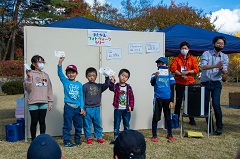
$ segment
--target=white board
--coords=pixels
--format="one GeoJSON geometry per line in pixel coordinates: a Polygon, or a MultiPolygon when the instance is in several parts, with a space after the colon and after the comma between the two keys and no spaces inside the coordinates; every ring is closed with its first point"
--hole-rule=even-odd
{"type": "MultiPolygon", "coordinates": [[[[56,28],[34,27],[24,27],[24,55],[25,59],[24,63],[30,64],[31,57],[37,54],[41,55],[45,59],[46,63],[44,71],[48,73],[52,81],[54,96],[53,111],[47,113],[46,121],[47,127],[45,132],[54,136],[62,136],[63,116],[63,87],[57,75],[57,70],[58,58],[54,56],[54,51],[64,51],[66,56],[65,60],[63,63],[63,71],[69,63],[77,66],[79,72],[77,79],[83,84],[87,82],[85,75],[85,70],[89,67],[95,67],[98,71],[100,67],[104,68],[108,66],[116,72],[115,78],[118,82],[118,78],[117,76],[120,69],[127,68],[131,74],[130,78],[127,82],[132,86],[135,98],[135,109],[132,113],[130,125],[132,129],[151,129],[153,92],[153,88],[150,84],[150,78],[152,73],[156,71],[156,65],[155,60],[161,56],[164,56],[165,44],[164,33],[157,32],[153,33],[147,32],[119,31],[111,31],[111,46],[107,47],[92,46],[88,46],[87,33],[88,29],[74,29],[56,28]],[[129,43],[143,43],[143,53],[139,54],[140,53],[129,54],[129,43]],[[150,41],[160,43],[160,52],[148,53],[146,51],[146,43],[150,41]],[[117,48],[118,52],[121,48],[121,58],[107,59],[107,49],[111,49],[117,48]]],[[[102,125],[104,133],[113,131],[113,108],[112,104],[113,98],[113,92],[107,90],[103,93],[102,100],[102,125]]],[[[26,109],[27,117],[27,136],[30,137],[29,126],[30,128],[30,120],[29,113],[26,109]]],[[[99,74],[96,82],[104,82],[104,77],[99,74]]],[[[159,127],[164,127],[163,120],[159,123],[159,127]]],[[[27,106],[25,103],[25,109],[27,106]]]]}

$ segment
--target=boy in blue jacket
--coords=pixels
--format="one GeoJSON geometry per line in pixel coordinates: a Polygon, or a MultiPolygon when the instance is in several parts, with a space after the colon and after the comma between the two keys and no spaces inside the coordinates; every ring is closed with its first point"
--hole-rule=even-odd
{"type": "Polygon", "coordinates": [[[82,84],[78,81],[76,81],[76,77],[78,74],[77,68],[75,65],[71,65],[67,66],[66,70],[66,74],[67,78],[65,76],[62,71],[62,62],[64,61],[65,57],[60,57],[58,65],[58,75],[63,85],[64,89],[64,104],[65,102],[64,109],[64,121],[63,130],[64,146],[67,147],[72,147],[81,145],[80,138],[81,140],[82,127],[83,123],[82,122],[82,116],[85,115],[84,107],[83,88],[82,84]],[[70,132],[72,128],[72,121],[75,128],[75,134],[74,141],[75,139],[75,144],[72,143],[70,137],[71,139],[71,135],[70,132]]]}
{"type": "Polygon", "coordinates": [[[163,57],[159,57],[155,62],[157,63],[158,70],[157,72],[152,74],[151,79],[151,85],[154,86],[154,109],[152,123],[152,142],[158,142],[157,133],[157,125],[161,118],[161,113],[163,108],[164,115],[167,125],[167,133],[168,131],[167,139],[171,141],[174,141],[175,139],[172,135],[172,122],[170,117],[171,113],[171,108],[175,107],[174,106],[173,100],[174,102],[174,84],[176,83],[174,77],[170,73],[167,66],[168,62],[167,58],[163,57]]]}

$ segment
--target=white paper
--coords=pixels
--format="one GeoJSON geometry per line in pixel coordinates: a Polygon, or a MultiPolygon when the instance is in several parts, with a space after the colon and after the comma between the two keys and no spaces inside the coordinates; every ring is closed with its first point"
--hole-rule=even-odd
{"type": "Polygon", "coordinates": [[[143,43],[139,42],[132,42],[128,43],[128,53],[131,54],[142,54],[143,52],[143,43]]]}
{"type": "Polygon", "coordinates": [[[122,59],[122,49],[120,48],[109,48],[109,50],[108,48],[106,52],[107,60],[116,59],[122,59]]]}
{"type": "Polygon", "coordinates": [[[146,42],[146,51],[147,53],[151,53],[160,52],[160,42],[146,42]]]}
{"type": "Polygon", "coordinates": [[[167,76],[169,75],[169,70],[167,69],[159,69],[159,73],[161,73],[158,75],[167,76]]]}
{"type": "Polygon", "coordinates": [[[56,57],[65,57],[65,52],[63,51],[54,51],[56,57]]]}
{"type": "Polygon", "coordinates": [[[115,72],[111,69],[109,67],[105,67],[107,68],[105,69],[101,67],[99,70],[99,72],[103,75],[107,77],[112,76],[114,76],[115,72]]]}
{"type": "Polygon", "coordinates": [[[111,35],[111,31],[109,30],[92,29],[91,29],[88,29],[88,36],[87,34],[88,41],[88,45],[95,46],[111,46],[111,39],[112,41],[111,35]]]}
{"type": "Polygon", "coordinates": [[[31,70],[30,66],[28,64],[24,64],[24,65],[27,70],[31,70]]]}

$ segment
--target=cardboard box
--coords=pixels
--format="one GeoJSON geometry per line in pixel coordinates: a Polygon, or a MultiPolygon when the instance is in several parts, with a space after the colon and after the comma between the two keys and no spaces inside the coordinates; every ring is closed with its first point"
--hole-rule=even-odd
{"type": "Polygon", "coordinates": [[[240,106],[240,92],[229,92],[229,105],[232,106],[240,106]]]}

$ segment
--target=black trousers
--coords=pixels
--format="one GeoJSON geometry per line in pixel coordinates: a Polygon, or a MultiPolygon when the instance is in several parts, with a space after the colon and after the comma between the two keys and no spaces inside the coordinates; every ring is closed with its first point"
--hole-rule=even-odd
{"type": "Polygon", "coordinates": [[[171,111],[169,108],[170,99],[165,99],[155,98],[154,105],[154,109],[152,123],[152,133],[153,137],[157,137],[157,127],[158,121],[162,120],[161,119],[161,115],[163,109],[165,119],[167,123],[167,126],[168,136],[172,136],[172,122],[170,117],[171,111]]]}
{"type": "Polygon", "coordinates": [[[31,135],[32,139],[32,142],[36,137],[36,135],[37,125],[39,121],[40,129],[40,134],[45,134],[46,129],[45,116],[46,118],[47,109],[39,109],[37,110],[30,110],[31,121],[30,130],[31,135]]]}
{"type": "MultiPolygon", "coordinates": [[[[182,103],[184,96],[185,89],[185,85],[180,84],[176,84],[175,86],[176,96],[176,102],[175,107],[174,114],[178,114],[178,117],[180,117],[180,112],[182,104],[182,103]]],[[[193,121],[194,119],[193,117],[189,117],[190,121],[193,121]]]]}

